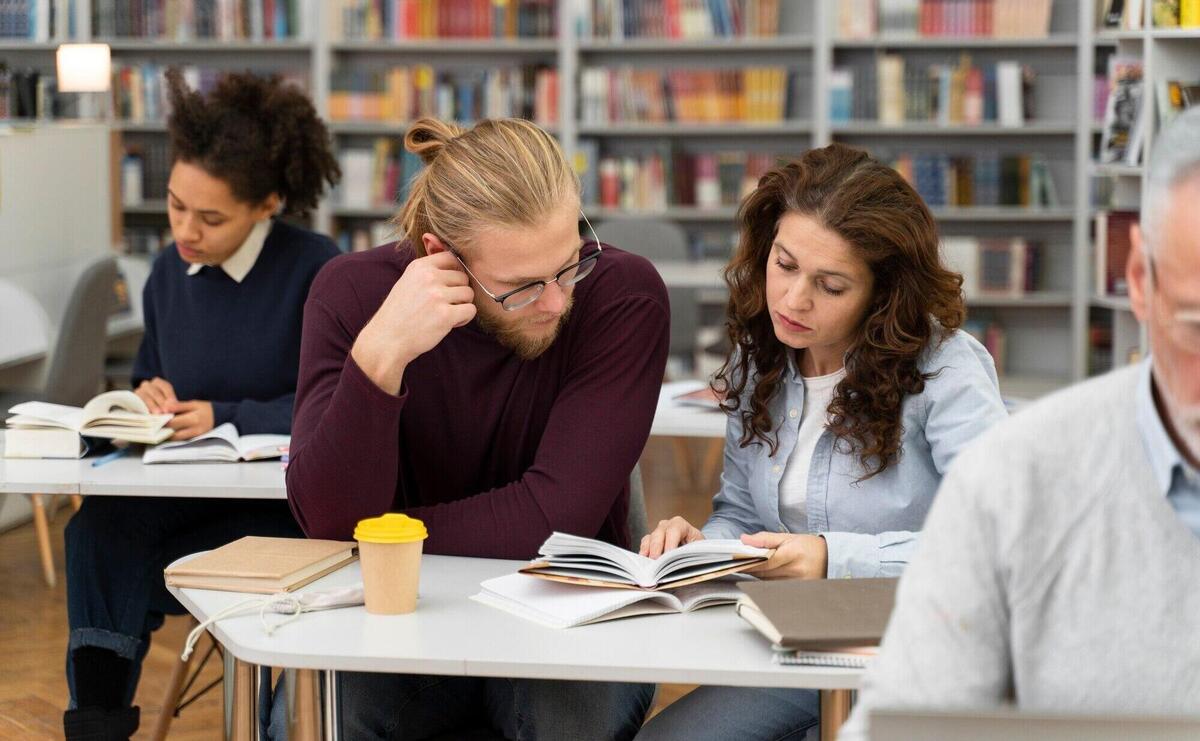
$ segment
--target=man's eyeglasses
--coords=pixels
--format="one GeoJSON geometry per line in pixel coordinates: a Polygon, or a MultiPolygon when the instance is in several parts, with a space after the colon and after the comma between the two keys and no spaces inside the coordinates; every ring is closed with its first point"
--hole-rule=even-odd
{"type": "Polygon", "coordinates": [[[1176,345],[1200,352],[1200,309],[1179,309],[1169,308],[1171,303],[1160,289],[1161,285],[1157,277],[1156,266],[1152,256],[1148,258],[1154,292],[1167,310],[1164,314],[1162,323],[1176,345]]]}
{"type": "Polygon", "coordinates": [[[459,251],[444,239],[442,241],[459,262],[470,277],[488,297],[500,304],[505,311],[513,311],[526,307],[539,299],[547,285],[555,281],[562,289],[573,285],[584,279],[595,267],[602,252],[602,247],[596,234],[586,216],[581,211],[580,215],[587,226],[592,238],[591,242],[585,242],[581,248],[581,259],[559,271],[551,280],[535,281],[510,291],[497,295],[484,286],[467,266],[459,251]],[[582,255],[590,246],[594,246],[594,250],[582,255]]]}

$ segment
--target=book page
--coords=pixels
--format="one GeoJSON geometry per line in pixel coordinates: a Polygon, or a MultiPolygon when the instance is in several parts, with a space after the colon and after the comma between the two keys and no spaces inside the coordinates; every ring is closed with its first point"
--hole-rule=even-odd
{"type": "Polygon", "coordinates": [[[233,423],[225,423],[212,430],[189,440],[163,443],[153,448],[145,450],[142,462],[148,464],[170,462],[205,461],[236,462],[238,455],[237,451],[238,435],[233,423]]]}
{"type": "Polygon", "coordinates": [[[149,415],[149,410],[145,403],[133,391],[123,390],[115,390],[100,394],[88,401],[83,408],[84,424],[88,423],[105,416],[114,411],[122,411],[139,415],[149,415]]]}
{"type": "Polygon", "coordinates": [[[654,565],[654,576],[655,582],[678,578],[684,578],[683,574],[693,575],[701,573],[708,567],[719,565],[731,565],[738,561],[748,559],[762,559],[768,557],[770,550],[745,545],[740,540],[728,539],[705,539],[689,543],[666,553],[656,560],[645,559],[654,565]]]}
{"type": "Polygon", "coordinates": [[[241,436],[235,443],[240,459],[246,461],[260,460],[281,457],[282,449],[290,445],[290,436],[275,434],[254,434],[241,436]]]}
{"type": "Polygon", "coordinates": [[[15,427],[55,427],[73,430],[77,432],[83,427],[83,412],[81,408],[36,401],[30,401],[16,405],[7,411],[17,416],[7,419],[7,425],[15,427]]]}
{"type": "MultiPolygon", "coordinates": [[[[481,591],[473,599],[550,627],[565,628],[600,620],[617,611],[645,601],[651,601],[658,604],[645,611],[680,611],[683,605],[676,597],[668,593],[621,589],[602,589],[564,584],[517,573],[488,580],[481,584],[481,591]]],[[[633,611],[623,611],[624,616],[633,611]]]]}

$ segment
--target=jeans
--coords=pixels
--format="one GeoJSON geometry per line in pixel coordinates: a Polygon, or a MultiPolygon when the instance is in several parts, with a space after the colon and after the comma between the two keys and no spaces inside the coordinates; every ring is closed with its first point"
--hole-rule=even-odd
{"type": "Polygon", "coordinates": [[[68,524],[65,532],[68,619],[70,632],[66,665],[71,708],[78,707],[71,652],[84,645],[105,648],[132,662],[123,697],[126,705],[132,704],[151,633],[163,624],[165,614],[184,614],[184,608],[167,592],[162,570],[181,556],[219,546],[246,535],[304,537],[284,501],[234,500],[89,496],[68,524]]]}
{"type": "Polygon", "coordinates": [[[637,741],[685,740],[693,741],[737,739],[741,741],[802,741],[809,729],[819,722],[819,694],[816,690],[800,689],[756,688],[705,686],[697,689],[673,703],[647,723],[637,736],[637,741]]]}
{"type": "Polygon", "coordinates": [[[542,739],[558,741],[619,741],[633,738],[653,700],[654,686],[647,684],[360,673],[345,672],[340,675],[341,718],[345,739],[384,739],[404,741],[433,738],[501,738],[523,741],[542,739]]]}

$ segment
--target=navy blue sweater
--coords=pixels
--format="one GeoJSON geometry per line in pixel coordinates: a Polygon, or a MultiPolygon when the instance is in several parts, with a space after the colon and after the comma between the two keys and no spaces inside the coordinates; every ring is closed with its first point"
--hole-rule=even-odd
{"type": "Polygon", "coordinates": [[[312,280],[324,263],[339,253],[335,245],[328,237],[276,220],[253,267],[239,285],[219,267],[205,267],[195,276],[186,275],[190,265],[181,259],[172,243],[155,261],[143,293],[145,332],[133,369],[133,384],[159,376],[171,383],[179,400],[200,400],[213,402],[215,426],[232,421],[240,434],[289,433],[298,372],[303,309],[312,280]]]}

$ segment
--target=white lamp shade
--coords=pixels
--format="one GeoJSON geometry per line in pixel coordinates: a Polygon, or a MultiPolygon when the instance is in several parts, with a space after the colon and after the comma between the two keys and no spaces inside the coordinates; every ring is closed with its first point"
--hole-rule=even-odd
{"type": "Polygon", "coordinates": [[[110,47],[106,44],[63,44],[57,48],[57,83],[59,92],[105,92],[111,87],[111,58],[110,47]]]}

